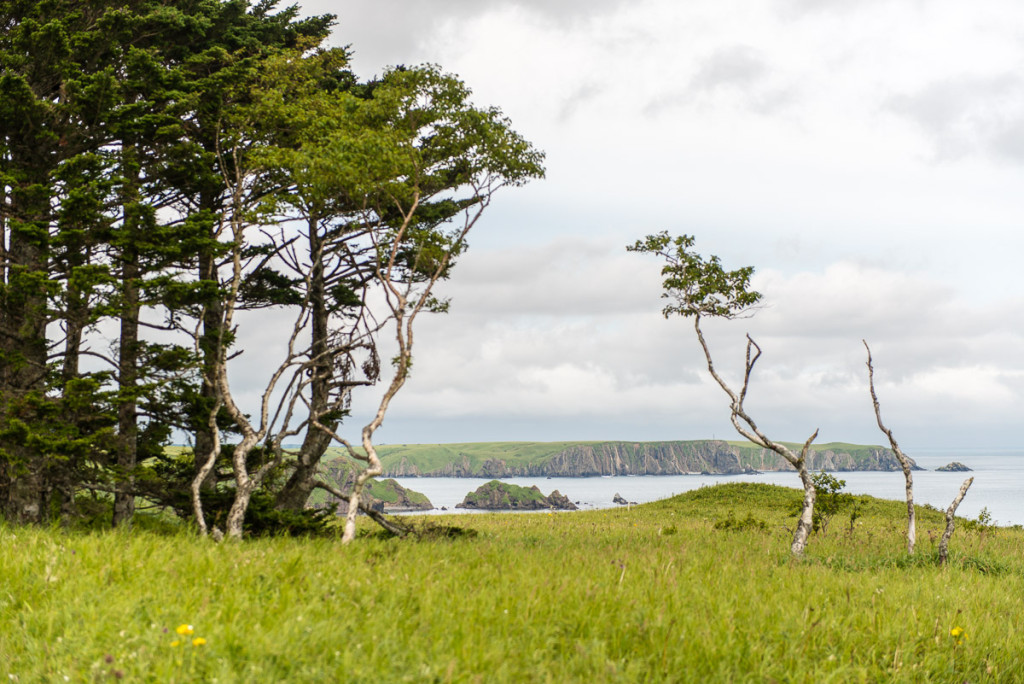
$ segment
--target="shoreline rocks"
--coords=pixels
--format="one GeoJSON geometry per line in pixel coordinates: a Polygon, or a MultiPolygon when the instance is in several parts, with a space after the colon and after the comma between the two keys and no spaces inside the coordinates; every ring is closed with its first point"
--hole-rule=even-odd
{"type": "Polygon", "coordinates": [[[457,504],[456,508],[487,510],[578,510],[573,502],[556,490],[547,496],[543,495],[537,486],[533,486],[528,488],[495,480],[491,480],[467,495],[461,503],[457,504]]]}
{"type": "Polygon", "coordinates": [[[945,466],[937,468],[936,471],[943,472],[972,472],[972,469],[960,462],[953,461],[945,466]]]}

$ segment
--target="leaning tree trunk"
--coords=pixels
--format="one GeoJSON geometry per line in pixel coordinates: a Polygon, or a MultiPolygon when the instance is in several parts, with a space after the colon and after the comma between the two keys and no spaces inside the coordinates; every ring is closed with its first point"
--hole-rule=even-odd
{"type": "Polygon", "coordinates": [[[791,555],[798,557],[802,556],[806,547],[810,535],[813,530],[813,513],[816,500],[816,489],[810,474],[805,465],[806,461],[802,457],[798,470],[804,492],[803,502],[800,515],[791,545],[791,555]]]}
{"type": "MultiPolygon", "coordinates": [[[[194,476],[205,475],[200,483],[201,489],[210,490],[215,488],[216,482],[213,470],[205,468],[205,458],[215,451],[215,436],[208,420],[212,406],[221,406],[218,392],[213,379],[216,373],[217,355],[220,351],[224,310],[223,303],[220,296],[216,294],[204,302],[201,322],[202,332],[199,344],[200,361],[202,368],[198,405],[194,410],[194,476]]],[[[198,280],[216,286],[220,285],[217,270],[217,257],[214,245],[217,241],[216,231],[212,226],[203,238],[208,244],[201,245],[198,251],[196,266],[198,280]]],[[[199,200],[201,209],[213,215],[222,210],[218,191],[207,188],[200,193],[199,200]]]]}
{"type": "Polygon", "coordinates": [[[940,565],[945,564],[948,554],[948,543],[954,530],[955,522],[955,512],[965,496],[972,483],[974,478],[972,476],[963,483],[956,497],[946,511],[946,527],[940,540],[939,549],[939,561],[940,565]]]}
{"type": "Polygon", "coordinates": [[[253,493],[259,483],[249,476],[246,464],[246,460],[256,443],[256,439],[252,436],[246,436],[235,448],[233,452],[233,463],[236,486],[233,502],[225,523],[225,536],[229,539],[241,539],[243,534],[243,526],[246,513],[253,493]]]}
{"type": "Polygon", "coordinates": [[[739,434],[760,447],[772,450],[781,456],[797,470],[804,492],[803,504],[791,544],[791,554],[796,557],[802,557],[813,528],[813,512],[816,499],[816,488],[807,467],[810,445],[818,437],[818,429],[805,442],[799,456],[786,446],[769,439],[758,427],[753,419],[745,412],[744,401],[748,391],[752,371],[761,354],[761,349],[748,334],[747,341],[744,378],[741,390],[737,395],[716,371],[709,348],[703,335],[700,325],[701,315],[694,315],[695,332],[704,352],[709,372],[717,383],[730,398],[731,410],[731,422],[739,434]]]}

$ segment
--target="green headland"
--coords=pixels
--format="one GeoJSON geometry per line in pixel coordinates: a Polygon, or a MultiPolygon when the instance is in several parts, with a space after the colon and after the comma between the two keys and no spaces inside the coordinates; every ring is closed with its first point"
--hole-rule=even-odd
{"type": "MultiPolygon", "coordinates": [[[[437,477],[581,477],[611,475],[674,475],[700,473],[731,474],[754,471],[791,470],[790,466],[776,454],[747,442],[715,440],[652,442],[604,441],[550,442],[496,442],[437,444],[393,444],[376,447],[384,467],[384,477],[432,476],[437,477]]],[[[844,471],[867,470],[899,471],[899,464],[889,449],[874,445],[860,445],[835,442],[813,445],[809,465],[812,470],[844,471]]],[[[335,450],[334,456],[341,456],[341,450],[335,450]]]]}

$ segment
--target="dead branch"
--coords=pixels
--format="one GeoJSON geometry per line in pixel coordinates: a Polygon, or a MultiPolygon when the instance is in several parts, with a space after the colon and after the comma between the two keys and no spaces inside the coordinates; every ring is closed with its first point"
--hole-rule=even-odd
{"type": "Polygon", "coordinates": [[[973,476],[964,481],[956,497],[946,511],[946,526],[940,541],[939,548],[939,561],[940,565],[945,564],[948,554],[948,542],[954,530],[955,522],[955,512],[962,501],[973,482],[973,476]]]}
{"type": "Polygon", "coordinates": [[[731,422],[739,434],[758,446],[774,451],[780,455],[797,470],[804,490],[804,498],[800,515],[791,545],[791,553],[798,557],[802,555],[813,527],[813,510],[816,499],[816,490],[807,466],[807,458],[811,444],[818,436],[817,428],[805,442],[799,456],[786,446],[769,439],[758,427],[753,419],[746,413],[743,403],[747,394],[753,369],[762,352],[754,340],[748,334],[747,339],[743,385],[739,394],[734,392],[715,369],[710,351],[700,327],[701,316],[698,314],[694,316],[695,331],[705,355],[709,372],[730,398],[731,422]]]}
{"type": "MultiPolygon", "coordinates": [[[[358,508],[359,511],[364,513],[376,522],[383,528],[390,533],[399,537],[404,537],[412,531],[409,527],[387,519],[382,513],[371,508],[363,502],[360,502],[358,508]]],[[[314,487],[322,489],[348,504],[350,500],[349,496],[345,494],[338,489],[326,483],[319,481],[315,481],[314,487]]]]}
{"type": "Polygon", "coordinates": [[[867,351],[867,365],[869,372],[869,386],[877,423],[880,429],[887,437],[892,449],[898,460],[905,477],[905,484],[908,520],[907,535],[907,548],[909,555],[914,553],[916,538],[916,516],[914,504],[912,468],[909,460],[901,450],[891,430],[884,425],[880,411],[880,405],[876,392],[873,380],[873,367],[871,351],[866,340],[862,340],[867,351]]]}

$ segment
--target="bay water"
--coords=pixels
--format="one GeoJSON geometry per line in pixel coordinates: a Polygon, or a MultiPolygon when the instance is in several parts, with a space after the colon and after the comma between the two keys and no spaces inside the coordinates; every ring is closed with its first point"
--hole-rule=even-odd
{"type": "MultiPolygon", "coordinates": [[[[1024,524],[1024,451],[916,451],[909,454],[923,470],[914,472],[914,495],[916,504],[929,504],[945,511],[966,478],[974,476],[973,485],[957,511],[958,517],[975,518],[986,508],[996,525],[1024,524]],[[939,472],[935,469],[956,460],[971,468],[973,472],[939,472]]],[[[761,482],[799,488],[801,484],[795,471],[745,475],[624,476],[575,478],[513,477],[501,481],[527,487],[536,485],[545,496],[557,489],[584,510],[616,507],[613,499],[616,494],[630,502],[645,503],[666,498],[701,487],[730,482],[761,482]]],[[[396,478],[404,487],[424,493],[436,508],[429,513],[463,513],[471,511],[454,508],[465,496],[492,478],[404,478],[396,478]]],[[[889,472],[839,472],[831,474],[847,483],[843,491],[855,494],[866,494],[885,499],[905,500],[905,485],[902,471],[889,472]]]]}

